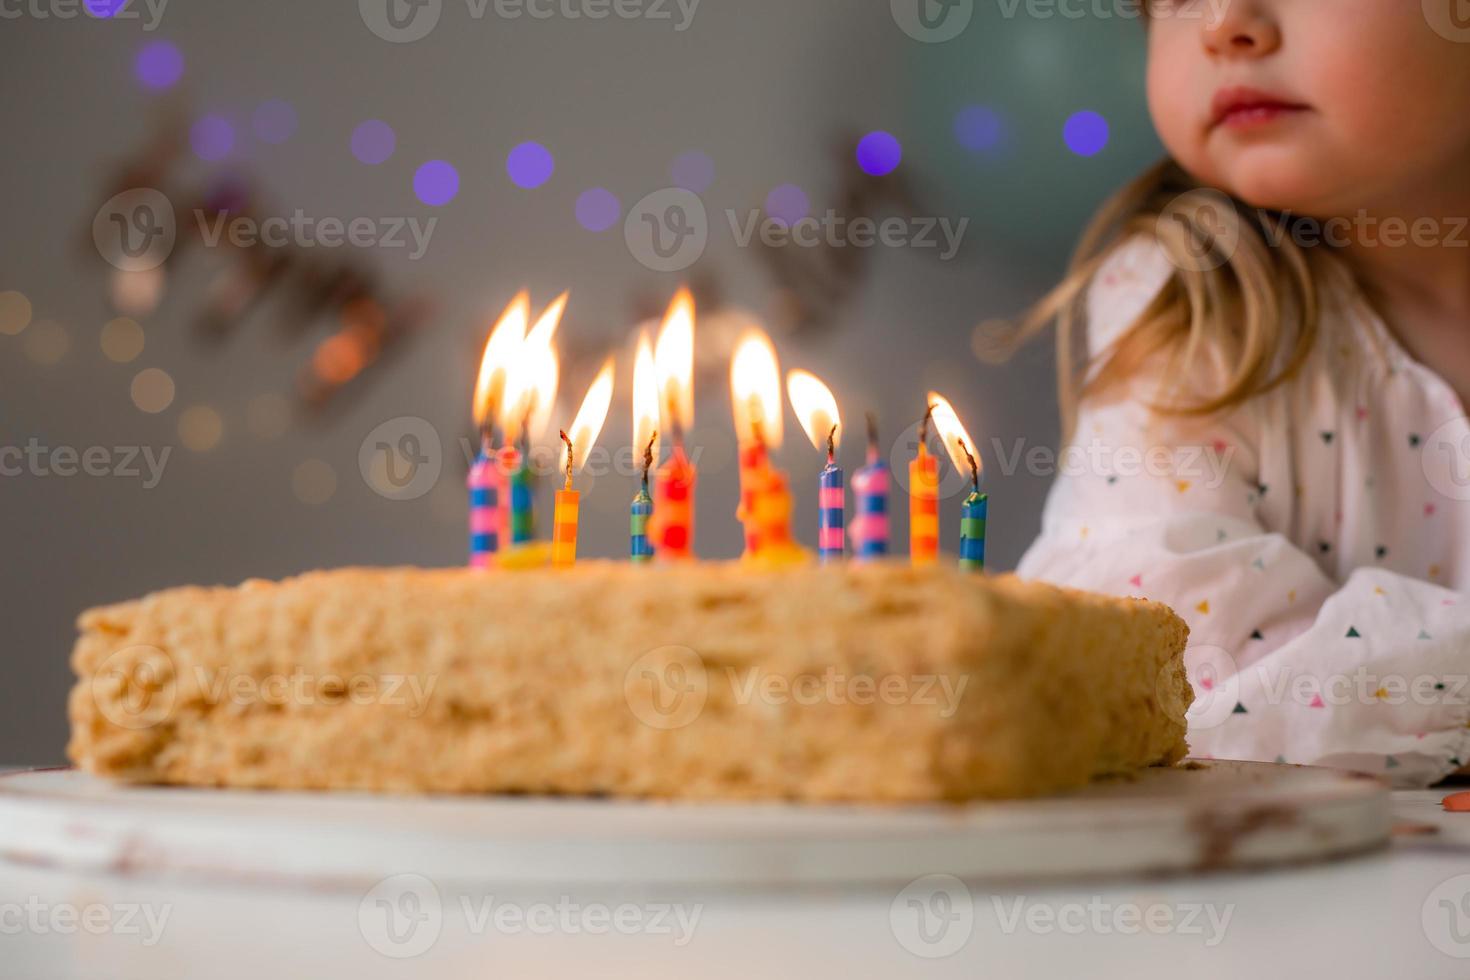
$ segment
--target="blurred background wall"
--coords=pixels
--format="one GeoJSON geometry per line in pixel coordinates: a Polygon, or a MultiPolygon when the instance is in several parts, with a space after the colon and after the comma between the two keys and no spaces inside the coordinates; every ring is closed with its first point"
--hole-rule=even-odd
{"type": "MultiPolygon", "coordinates": [[[[620,353],[619,386],[602,445],[627,449],[629,332],[688,281],[699,291],[702,357],[693,444],[701,453],[698,550],[711,558],[738,554],[734,457],[724,359],[735,327],[755,317],[774,335],[785,367],[813,369],[833,387],[851,427],[841,461],[862,463],[861,415],[876,412],[886,448],[905,459],[928,388],[946,392],[981,443],[991,501],[990,564],[1011,569],[1036,531],[1050,474],[1006,466],[997,450],[1057,445],[1051,350],[1039,343],[1003,366],[983,365],[971,351],[977,324],[1017,314],[1058,276],[1082,223],[1107,193],[1159,154],[1142,105],[1142,29],[1123,2],[1062,4],[854,0],[626,0],[617,8],[591,0],[465,0],[218,3],[4,0],[0,14],[0,446],[13,448],[0,483],[5,684],[0,685],[0,762],[38,764],[62,761],[73,620],[81,609],[182,583],[228,583],[350,563],[452,565],[463,562],[470,392],[486,331],[516,290],[529,288],[538,307],[568,288],[572,299],[558,336],[565,364],[555,419],[568,420],[603,355],[620,353]],[[200,244],[195,207],[310,219],[372,219],[378,245],[240,250],[200,244]],[[127,187],[156,188],[173,204],[178,245],[158,270],[119,272],[92,233],[113,223],[104,202],[127,187]],[[861,249],[742,246],[730,223],[828,211],[908,221],[905,243],[861,249]],[[677,185],[697,192],[706,214],[704,253],[688,268],[657,272],[636,239],[646,196],[677,185]],[[376,444],[412,455],[419,475],[407,493],[384,485],[376,444]],[[881,151],[858,161],[854,144],[873,130],[893,134],[903,151],[896,170],[881,151]],[[965,220],[960,249],[949,257],[936,223],[965,220]],[[435,222],[421,251],[402,224],[435,222]]],[[[583,478],[582,555],[625,555],[632,477],[616,473],[583,478]]],[[[790,417],[779,460],[794,481],[799,533],[812,540],[819,458],[790,417]]],[[[895,541],[906,541],[906,513],[896,507],[895,541]]],[[[954,528],[959,498],[948,496],[943,517],[954,528]]]]}

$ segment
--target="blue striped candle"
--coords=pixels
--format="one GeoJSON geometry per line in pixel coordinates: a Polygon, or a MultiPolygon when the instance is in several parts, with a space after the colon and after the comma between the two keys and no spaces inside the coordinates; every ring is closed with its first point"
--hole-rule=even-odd
{"type": "Polygon", "coordinates": [[[653,502],[646,489],[641,489],[632,503],[630,514],[630,561],[634,563],[644,563],[653,560],[655,551],[648,535],[648,523],[653,510],[653,502]]]}
{"type": "Polygon", "coordinates": [[[843,470],[830,461],[820,474],[818,528],[818,556],[822,562],[839,561],[844,557],[844,524],[845,494],[843,470]]]}
{"type": "Polygon", "coordinates": [[[470,500],[469,525],[469,563],[471,567],[486,568],[490,566],[499,547],[500,507],[500,493],[501,477],[497,463],[487,445],[482,450],[471,469],[467,480],[470,500]]]}
{"type": "Polygon", "coordinates": [[[879,560],[887,554],[889,533],[888,504],[889,480],[888,469],[874,448],[870,448],[867,464],[855,471],[853,481],[855,500],[855,514],[851,534],[855,558],[860,561],[879,560]]]}
{"type": "Polygon", "coordinates": [[[962,506],[960,543],[959,548],[959,567],[964,570],[979,571],[984,570],[986,525],[988,510],[988,495],[977,492],[971,493],[962,506]]]}

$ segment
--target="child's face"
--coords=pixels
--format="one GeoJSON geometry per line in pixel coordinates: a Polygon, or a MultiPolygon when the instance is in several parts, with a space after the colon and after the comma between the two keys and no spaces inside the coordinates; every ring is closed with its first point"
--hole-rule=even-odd
{"type": "MultiPolygon", "coordinates": [[[[1149,104],[1156,126],[1172,156],[1201,181],[1225,189],[1250,204],[1324,217],[1403,207],[1427,186],[1441,187],[1453,175],[1457,194],[1465,191],[1470,170],[1470,43],[1456,43],[1434,31],[1419,0],[1154,0],[1150,5],[1149,104]]],[[[1453,7],[1464,0],[1437,0],[1453,7]]]]}

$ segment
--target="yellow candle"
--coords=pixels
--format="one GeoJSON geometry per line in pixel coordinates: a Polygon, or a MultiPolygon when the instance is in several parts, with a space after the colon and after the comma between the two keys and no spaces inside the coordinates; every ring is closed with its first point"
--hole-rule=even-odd
{"type": "Polygon", "coordinates": [[[577,544],[579,505],[579,492],[572,489],[563,489],[555,494],[551,564],[556,567],[565,567],[575,564],[577,544]]]}
{"type": "Polygon", "coordinates": [[[571,429],[571,435],[564,429],[559,434],[566,447],[565,486],[555,495],[551,563],[555,567],[569,567],[575,563],[578,531],[579,493],[572,488],[573,474],[579,465],[585,462],[605,420],[613,389],[613,362],[608,360],[589,389],[571,429]]]}

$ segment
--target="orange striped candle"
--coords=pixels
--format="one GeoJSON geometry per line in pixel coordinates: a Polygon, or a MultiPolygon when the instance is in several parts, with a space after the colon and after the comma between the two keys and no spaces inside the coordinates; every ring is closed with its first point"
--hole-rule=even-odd
{"type": "Polygon", "coordinates": [[[928,452],[926,442],[930,415],[928,411],[920,427],[918,452],[909,469],[910,515],[910,545],[911,561],[914,567],[936,562],[938,554],[938,472],[937,459],[928,452]]]}
{"type": "Polygon", "coordinates": [[[564,489],[555,493],[551,562],[554,567],[567,567],[573,565],[576,559],[580,493],[572,489],[564,489]]]}

